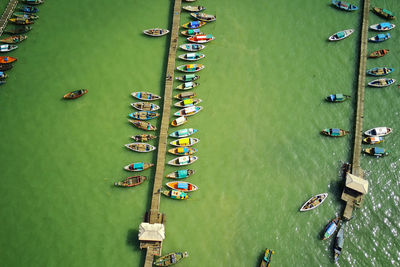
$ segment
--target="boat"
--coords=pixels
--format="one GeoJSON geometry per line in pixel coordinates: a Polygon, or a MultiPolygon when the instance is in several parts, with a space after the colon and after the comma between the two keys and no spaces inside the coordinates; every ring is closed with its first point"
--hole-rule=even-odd
{"type": "Polygon", "coordinates": [[[183,28],[190,29],[196,29],[201,27],[205,25],[206,23],[207,22],[196,20],[198,21],[191,21],[186,23],[182,25],[183,28]]]}
{"type": "Polygon", "coordinates": [[[393,68],[381,67],[376,67],[371,69],[366,72],[368,75],[377,76],[381,76],[389,74],[395,70],[393,68]]]}
{"type": "Polygon", "coordinates": [[[115,186],[124,187],[133,187],[139,185],[145,181],[146,179],[146,177],[144,176],[133,176],[125,179],[123,181],[114,183],[115,186]]]}
{"type": "Polygon", "coordinates": [[[25,35],[14,35],[16,36],[11,36],[0,40],[0,42],[4,43],[13,44],[20,42],[21,42],[26,39],[27,39],[27,36],[25,35]]]}
{"type": "Polygon", "coordinates": [[[332,4],[340,9],[347,11],[354,11],[358,10],[358,7],[349,3],[348,3],[344,1],[332,0],[332,4]]]}
{"type": "Polygon", "coordinates": [[[161,193],[166,196],[171,197],[169,198],[174,199],[181,200],[188,199],[188,194],[184,192],[177,190],[162,190],[161,193]]]}
{"type": "Polygon", "coordinates": [[[42,0],[22,0],[21,2],[25,4],[32,5],[38,5],[44,3],[44,1],[42,0]]]}
{"type": "Polygon", "coordinates": [[[12,57],[8,56],[0,56],[0,64],[7,64],[12,63],[17,61],[17,58],[12,57]]]}
{"type": "Polygon", "coordinates": [[[336,238],[334,248],[334,261],[336,262],[338,261],[341,254],[342,248],[343,250],[344,236],[344,225],[342,225],[339,230],[336,236],[336,238]]]}
{"type": "Polygon", "coordinates": [[[78,89],[80,90],[76,90],[68,93],[63,96],[64,99],[75,99],[80,97],[87,93],[89,91],[86,89],[78,89]]]}
{"type": "Polygon", "coordinates": [[[368,130],[364,132],[364,135],[373,137],[374,136],[384,136],[390,134],[392,131],[392,129],[387,127],[377,127],[368,130]]]}
{"type": "Polygon", "coordinates": [[[177,70],[184,72],[190,73],[193,72],[197,72],[205,68],[206,67],[202,64],[189,64],[187,65],[182,65],[177,67],[177,70]]]}
{"type": "Polygon", "coordinates": [[[178,117],[178,118],[173,120],[171,123],[171,125],[177,127],[175,126],[179,126],[182,125],[188,121],[186,117],[184,116],[180,116],[182,117],[178,117]]]}
{"type": "Polygon", "coordinates": [[[321,133],[327,136],[334,137],[341,137],[346,135],[350,132],[341,129],[335,128],[327,128],[323,130],[322,129],[321,133]]]}
{"type": "Polygon", "coordinates": [[[337,217],[329,222],[325,228],[324,233],[322,240],[324,240],[328,239],[334,234],[337,229],[337,228],[340,224],[341,220],[340,217],[337,217]]]}
{"type": "Polygon", "coordinates": [[[367,144],[373,144],[371,145],[378,144],[384,142],[384,141],[383,137],[379,136],[369,136],[371,137],[367,137],[363,139],[363,142],[367,144]]]}
{"type": "Polygon", "coordinates": [[[186,92],[180,93],[174,96],[175,99],[184,100],[184,99],[193,98],[197,96],[195,92],[193,92],[189,91],[191,92],[186,92]]]}
{"type": "Polygon", "coordinates": [[[194,88],[198,86],[199,85],[201,84],[194,82],[186,82],[182,84],[181,84],[176,87],[176,89],[181,90],[189,90],[194,88]]]}
{"type": "Polygon", "coordinates": [[[18,48],[18,46],[16,45],[6,44],[2,44],[4,45],[0,45],[0,52],[9,52],[14,50],[18,48]]]}
{"type": "Polygon", "coordinates": [[[324,202],[328,195],[328,193],[323,193],[316,195],[311,198],[305,202],[301,208],[300,207],[300,211],[308,211],[316,208],[324,202]]]}
{"type": "Polygon", "coordinates": [[[142,134],[138,135],[132,136],[130,137],[137,142],[147,142],[156,138],[156,136],[149,134],[142,134]]]}
{"type": "Polygon", "coordinates": [[[381,33],[383,34],[379,34],[375,36],[369,38],[368,40],[372,42],[382,42],[391,38],[391,37],[390,33],[381,33]]]}
{"type": "Polygon", "coordinates": [[[0,64],[0,71],[6,71],[12,69],[13,65],[11,64],[0,64]]]}
{"type": "Polygon", "coordinates": [[[8,78],[8,74],[7,74],[2,71],[0,71],[0,80],[4,80],[4,79],[8,78]]]}
{"type": "Polygon", "coordinates": [[[380,50],[375,51],[371,53],[370,53],[369,57],[371,58],[375,58],[382,57],[387,54],[390,50],[388,49],[382,49],[380,50]]]}
{"type": "Polygon", "coordinates": [[[189,12],[198,12],[202,11],[206,9],[204,6],[193,6],[187,5],[189,6],[183,6],[182,9],[189,12]]]}
{"type": "Polygon", "coordinates": [[[181,31],[181,34],[184,36],[190,37],[198,35],[203,35],[205,34],[201,32],[200,29],[187,29],[189,30],[185,30],[181,31]]]}
{"type": "Polygon", "coordinates": [[[170,137],[181,138],[187,137],[192,135],[193,134],[198,132],[198,130],[196,129],[191,128],[187,128],[185,129],[181,129],[173,132],[169,135],[170,137]]]}
{"type": "Polygon", "coordinates": [[[13,15],[15,17],[27,19],[34,20],[39,18],[39,16],[35,14],[22,12],[14,12],[13,15]]]}
{"type": "Polygon", "coordinates": [[[20,25],[27,25],[34,24],[34,21],[32,20],[27,19],[18,17],[13,17],[15,18],[10,18],[9,21],[15,24],[20,25]]]}
{"type": "Polygon", "coordinates": [[[196,43],[205,43],[209,42],[216,39],[215,38],[215,37],[210,34],[206,34],[208,35],[198,35],[192,36],[187,38],[188,41],[196,43]]]}
{"type": "Polygon", "coordinates": [[[192,192],[197,190],[198,188],[197,186],[193,184],[188,182],[177,181],[174,181],[166,183],[166,186],[172,189],[173,189],[185,192],[192,192]]]}
{"type": "Polygon", "coordinates": [[[195,105],[196,105],[202,102],[202,100],[201,99],[189,98],[187,99],[185,99],[178,102],[174,104],[175,107],[182,108],[189,107],[195,105]]]}
{"type": "Polygon", "coordinates": [[[368,83],[369,86],[374,87],[386,87],[391,85],[395,83],[396,81],[395,79],[387,78],[380,78],[382,79],[377,79],[372,81],[368,83]]]}
{"type": "Polygon", "coordinates": [[[169,33],[169,30],[165,29],[153,28],[152,29],[148,29],[143,31],[144,34],[150,36],[154,37],[158,37],[163,36],[169,33]]]}
{"type": "Polygon", "coordinates": [[[188,137],[184,137],[170,142],[170,145],[181,147],[185,147],[190,146],[197,144],[200,140],[197,138],[188,137]]]}
{"type": "Polygon", "coordinates": [[[132,143],[128,144],[125,144],[124,146],[129,149],[136,152],[150,152],[155,150],[156,148],[156,147],[146,143],[132,143]]]}
{"type": "Polygon", "coordinates": [[[331,102],[342,102],[346,100],[351,98],[351,96],[350,95],[338,94],[332,94],[328,96],[325,99],[326,101],[331,102]]]}
{"type": "Polygon", "coordinates": [[[340,31],[332,35],[327,39],[330,41],[338,41],[346,38],[351,35],[354,31],[354,29],[348,29],[346,30],[340,31]]]}
{"type": "Polygon", "coordinates": [[[361,150],[366,154],[367,154],[378,157],[382,157],[388,155],[389,152],[383,148],[379,147],[374,147],[370,148],[366,148],[361,150]]]}
{"type": "Polygon", "coordinates": [[[153,94],[149,92],[134,92],[130,94],[132,95],[132,96],[140,100],[147,101],[149,101],[161,99],[161,97],[157,95],[153,94]]]}
{"type": "Polygon", "coordinates": [[[388,22],[381,22],[383,23],[374,24],[369,27],[371,29],[377,31],[388,31],[396,27],[395,26],[395,25],[388,22]]]}
{"type": "Polygon", "coordinates": [[[212,22],[216,20],[216,17],[217,16],[208,14],[200,12],[198,13],[190,13],[191,16],[201,21],[208,22],[212,22]]]}
{"type": "Polygon", "coordinates": [[[264,256],[261,262],[260,267],[269,267],[270,265],[272,255],[275,253],[273,250],[267,249],[266,250],[264,254],[264,256]]]}
{"type": "Polygon", "coordinates": [[[178,157],[169,161],[168,163],[169,165],[178,166],[183,166],[191,164],[195,162],[198,158],[198,157],[190,155],[188,156],[184,156],[178,157]]]}
{"type": "Polygon", "coordinates": [[[196,148],[184,147],[175,147],[177,148],[172,148],[167,151],[170,153],[179,156],[186,156],[191,155],[197,152],[198,150],[196,148]]]}
{"type": "Polygon", "coordinates": [[[155,111],[161,108],[157,105],[152,103],[146,102],[134,102],[136,103],[131,103],[131,106],[137,109],[137,110],[144,111],[155,111]]]}
{"type": "Polygon", "coordinates": [[[197,80],[201,77],[200,76],[193,74],[184,74],[186,75],[176,77],[176,80],[184,82],[188,82],[197,80]]]}
{"type": "Polygon", "coordinates": [[[200,106],[191,106],[182,109],[174,113],[175,116],[191,116],[196,114],[202,110],[204,108],[200,106]]]}
{"type": "Polygon", "coordinates": [[[181,49],[187,51],[192,52],[196,52],[201,50],[205,48],[205,46],[200,44],[194,44],[196,43],[191,44],[189,43],[185,43],[187,44],[183,44],[179,46],[181,49]]]}
{"type": "Polygon", "coordinates": [[[158,117],[159,115],[159,113],[151,111],[137,111],[139,112],[135,112],[128,115],[130,118],[138,120],[150,120],[158,117]]]}
{"type": "Polygon", "coordinates": [[[35,13],[39,12],[39,9],[36,7],[31,6],[27,5],[24,5],[20,7],[19,6],[18,10],[26,13],[35,13]]]}
{"type": "Polygon", "coordinates": [[[373,7],[372,10],[373,12],[382,17],[390,20],[396,18],[395,15],[393,15],[391,11],[381,8],[375,7],[373,7]]]}
{"type": "Polygon", "coordinates": [[[150,123],[138,120],[129,120],[131,119],[127,120],[130,122],[136,127],[143,130],[151,131],[155,131],[157,129],[156,126],[151,125],[150,123]]]}
{"type": "Polygon", "coordinates": [[[31,30],[33,28],[30,26],[17,26],[15,27],[14,27],[10,29],[6,29],[4,32],[10,34],[18,34],[25,33],[31,30]]]}
{"type": "Polygon", "coordinates": [[[137,162],[136,163],[132,163],[124,167],[124,169],[127,171],[131,171],[133,172],[144,171],[155,165],[153,163],[137,162]]]}
{"type": "Polygon", "coordinates": [[[178,56],[178,58],[183,59],[181,60],[192,61],[196,61],[201,59],[205,57],[205,55],[200,53],[186,53],[188,54],[183,54],[178,56]]]}
{"type": "Polygon", "coordinates": [[[175,179],[182,179],[187,178],[194,174],[195,172],[194,170],[188,169],[184,169],[182,170],[178,170],[170,173],[166,175],[166,178],[175,179]]]}

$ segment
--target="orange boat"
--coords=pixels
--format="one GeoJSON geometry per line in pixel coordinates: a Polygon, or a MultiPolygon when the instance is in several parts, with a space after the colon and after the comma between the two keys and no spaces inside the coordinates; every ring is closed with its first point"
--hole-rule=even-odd
{"type": "Polygon", "coordinates": [[[12,57],[8,56],[0,56],[0,64],[6,64],[11,63],[17,61],[17,58],[12,57]]]}
{"type": "Polygon", "coordinates": [[[373,52],[368,56],[371,58],[375,58],[382,57],[388,53],[389,51],[389,49],[380,49],[382,50],[378,50],[373,52]]]}
{"type": "Polygon", "coordinates": [[[73,91],[64,95],[63,98],[66,99],[75,99],[79,97],[80,97],[88,92],[88,90],[86,89],[81,89],[79,90],[73,91]]]}
{"type": "Polygon", "coordinates": [[[175,181],[171,182],[166,183],[167,187],[169,187],[169,188],[185,192],[191,192],[196,190],[199,188],[195,185],[187,182],[175,181]]]}

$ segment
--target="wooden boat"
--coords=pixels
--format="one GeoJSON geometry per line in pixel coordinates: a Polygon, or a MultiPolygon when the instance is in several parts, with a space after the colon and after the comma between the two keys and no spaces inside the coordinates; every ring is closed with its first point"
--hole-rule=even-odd
{"type": "Polygon", "coordinates": [[[196,20],[198,21],[191,21],[186,23],[182,25],[183,28],[190,29],[197,29],[205,25],[206,23],[207,22],[196,20]]]}
{"type": "Polygon", "coordinates": [[[170,146],[171,145],[179,147],[186,147],[191,146],[197,144],[200,140],[197,138],[188,137],[184,137],[170,142],[170,146]]]}
{"type": "Polygon", "coordinates": [[[114,183],[115,186],[124,187],[133,187],[139,185],[145,181],[146,179],[146,177],[144,176],[133,176],[125,179],[123,181],[114,183]]]}
{"type": "Polygon", "coordinates": [[[182,9],[189,12],[198,12],[202,11],[206,9],[204,6],[193,6],[187,5],[189,6],[183,6],[182,9]]]}
{"type": "Polygon", "coordinates": [[[368,83],[369,86],[376,87],[386,87],[391,85],[395,83],[396,81],[395,79],[385,78],[380,78],[382,79],[377,79],[372,81],[368,83]]]}
{"type": "Polygon", "coordinates": [[[174,113],[175,116],[191,116],[196,114],[202,110],[204,108],[200,106],[189,106],[191,107],[184,108],[174,113]]]}
{"type": "Polygon", "coordinates": [[[166,175],[166,178],[175,179],[182,179],[187,178],[194,174],[195,172],[194,170],[188,169],[184,169],[182,170],[178,170],[170,173],[166,175]]]}
{"type": "Polygon", "coordinates": [[[184,116],[180,116],[182,117],[178,117],[178,118],[173,120],[171,123],[171,125],[177,127],[175,126],[179,126],[182,125],[188,121],[186,117],[184,116]]]}
{"type": "Polygon", "coordinates": [[[2,44],[4,45],[0,45],[0,52],[9,52],[14,50],[18,48],[18,46],[16,45],[6,44],[2,44]]]}
{"type": "Polygon", "coordinates": [[[375,58],[382,57],[387,54],[390,50],[388,49],[380,49],[382,50],[378,50],[373,52],[368,56],[371,58],[375,58]]]}
{"type": "Polygon", "coordinates": [[[382,22],[384,23],[374,24],[369,27],[369,28],[376,31],[388,31],[396,27],[394,26],[396,25],[386,22],[382,22]]]}
{"type": "Polygon", "coordinates": [[[0,71],[0,80],[4,80],[4,79],[8,78],[8,74],[4,73],[5,72],[0,71]]]}
{"type": "Polygon", "coordinates": [[[201,84],[194,82],[186,82],[182,84],[181,84],[176,87],[176,89],[181,90],[189,90],[194,88],[198,86],[199,85],[201,84]]]}
{"type": "Polygon", "coordinates": [[[390,20],[396,18],[392,13],[391,11],[384,9],[383,8],[373,7],[372,10],[373,12],[382,17],[390,20]]]}
{"type": "Polygon", "coordinates": [[[137,172],[146,170],[155,165],[153,163],[137,162],[136,163],[132,163],[124,167],[124,168],[126,171],[137,172]]]}
{"type": "Polygon", "coordinates": [[[381,76],[389,74],[395,70],[393,68],[381,67],[376,67],[371,69],[366,72],[368,75],[377,76],[381,76]]]}
{"type": "Polygon", "coordinates": [[[177,181],[174,181],[166,183],[166,186],[172,189],[173,189],[185,192],[192,192],[197,190],[198,188],[197,186],[193,184],[188,182],[177,181]]]}
{"type": "Polygon", "coordinates": [[[20,25],[27,25],[34,24],[34,21],[32,20],[27,19],[23,18],[16,17],[14,18],[10,18],[9,21],[15,24],[20,25]]]}
{"type": "Polygon", "coordinates": [[[327,39],[330,41],[337,41],[342,40],[346,38],[351,35],[354,31],[354,29],[348,29],[346,30],[340,31],[332,35],[327,39]]]}
{"type": "Polygon", "coordinates": [[[205,45],[198,44],[192,43],[194,44],[187,43],[185,44],[183,44],[179,46],[181,49],[189,52],[196,52],[201,50],[205,48],[205,45]]]}
{"type": "Polygon", "coordinates": [[[323,193],[314,196],[305,202],[301,208],[300,207],[300,211],[308,211],[316,208],[324,202],[328,195],[328,193],[323,193]]]}
{"type": "Polygon", "coordinates": [[[325,228],[324,233],[322,240],[324,240],[328,239],[334,234],[337,229],[337,228],[340,224],[341,220],[340,217],[337,217],[329,222],[325,228]]]}
{"type": "Polygon", "coordinates": [[[382,42],[391,38],[391,37],[390,33],[381,33],[383,34],[379,34],[375,36],[369,38],[368,40],[372,42],[382,42]]]}
{"type": "Polygon", "coordinates": [[[264,254],[264,256],[261,262],[260,267],[269,267],[270,265],[272,255],[275,253],[273,250],[267,249],[266,250],[264,254]]]}
{"type": "Polygon", "coordinates": [[[343,250],[344,236],[344,225],[342,225],[339,230],[337,236],[336,234],[336,238],[334,248],[334,261],[336,262],[338,261],[341,254],[342,248],[343,250]]]}
{"type": "Polygon", "coordinates": [[[202,35],[205,34],[201,32],[200,29],[187,29],[189,30],[185,30],[181,31],[181,34],[184,36],[190,37],[198,35],[202,35]]]}
{"type": "Polygon", "coordinates": [[[331,102],[342,102],[346,100],[351,98],[351,96],[350,95],[338,94],[332,94],[328,96],[325,99],[326,101],[331,102]]]}
{"type": "Polygon", "coordinates": [[[42,0],[22,0],[21,2],[25,4],[32,5],[38,5],[44,3],[44,1],[42,0]]]}
{"type": "Polygon", "coordinates": [[[16,36],[11,36],[0,40],[0,42],[4,43],[13,44],[20,42],[21,42],[26,39],[27,39],[27,36],[25,35],[14,35],[16,36]]]}
{"type": "Polygon", "coordinates": [[[39,18],[39,16],[35,14],[22,12],[14,12],[13,15],[15,17],[27,19],[34,20],[39,18]]]}
{"type": "Polygon", "coordinates": [[[191,164],[195,162],[198,158],[198,157],[190,155],[191,156],[184,156],[178,157],[169,161],[168,163],[169,165],[178,166],[183,166],[191,164]]]}
{"type": "Polygon", "coordinates": [[[169,33],[169,30],[165,29],[153,28],[152,29],[148,29],[143,31],[144,34],[150,36],[154,37],[158,37],[163,36],[169,33]]]}
{"type": "Polygon", "coordinates": [[[193,128],[188,128],[184,129],[181,129],[173,132],[169,135],[170,137],[181,138],[187,137],[192,135],[193,134],[198,132],[198,130],[193,128]]]}
{"type": "Polygon", "coordinates": [[[154,126],[147,122],[136,120],[127,120],[130,122],[136,127],[143,130],[150,131],[155,131],[157,129],[156,126],[154,126]]]}
{"type": "Polygon", "coordinates": [[[341,137],[346,135],[350,132],[341,129],[335,128],[327,128],[323,130],[322,129],[321,133],[327,136],[334,137],[341,137]]]}
{"type": "Polygon", "coordinates": [[[193,98],[197,96],[196,93],[189,91],[191,92],[186,92],[180,93],[174,96],[175,99],[183,100],[189,98],[193,98]]]}
{"type": "Polygon", "coordinates": [[[216,20],[216,17],[217,16],[208,14],[200,12],[198,13],[190,13],[191,16],[201,21],[207,22],[211,22],[216,20]]]}
{"type": "Polygon", "coordinates": [[[205,57],[205,55],[200,53],[187,53],[185,54],[180,55],[177,57],[183,60],[190,61],[196,61],[201,59],[205,57]]]}
{"type": "Polygon", "coordinates": [[[197,152],[198,150],[196,148],[186,147],[178,147],[176,148],[172,148],[167,151],[170,153],[179,156],[186,156],[191,155],[197,152]]]}
{"type": "Polygon", "coordinates": [[[364,135],[373,137],[378,136],[384,136],[390,134],[392,131],[392,129],[387,127],[377,127],[368,130],[364,132],[364,135]]]}
{"type": "Polygon", "coordinates": [[[16,26],[18,27],[14,27],[10,29],[7,29],[3,32],[10,34],[18,34],[25,33],[31,30],[33,28],[30,26],[16,26]]]}
{"type": "Polygon", "coordinates": [[[159,113],[151,111],[138,111],[140,112],[136,112],[129,114],[129,117],[133,119],[140,120],[150,120],[158,117],[159,115],[159,113]]]}
{"type": "Polygon", "coordinates": [[[156,147],[146,143],[132,143],[128,144],[125,144],[125,147],[133,151],[138,152],[150,152],[155,150],[156,148],[156,147]]]}
{"type": "Polygon", "coordinates": [[[202,102],[202,100],[201,99],[189,98],[187,99],[185,99],[178,102],[174,104],[174,106],[180,108],[184,108],[196,105],[202,102]]]}
{"type": "Polygon", "coordinates": [[[19,10],[26,13],[35,13],[39,12],[39,9],[36,7],[31,6],[27,5],[24,5],[18,8],[18,10],[19,10]]]}
{"type": "Polygon", "coordinates": [[[144,111],[155,111],[161,108],[157,105],[152,103],[144,102],[134,102],[136,103],[131,103],[131,106],[137,109],[137,110],[144,111]]]}
{"type": "Polygon", "coordinates": [[[8,56],[0,56],[0,64],[7,64],[12,63],[17,61],[17,58],[12,57],[8,56]]]}
{"type": "Polygon", "coordinates": [[[367,144],[373,144],[371,145],[378,144],[384,142],[384,141],[383,137],[379,136],[370,136],[372,137],[367,137],[363,139],[363,142],[367,144]]]}
{"type": "Polygon", "coordinates": [[[162,190],[161,193],[166,196],[172,198],[170,199],[174,199],[181,200],[188,199],[188,194],[184,192],[177,190],[162,190]]]}
{"type": "Polygon", "coordinates": [[[153,94],[149,92],[135,92],[131,93],[132,96],[140,100],[147,101],[157,100],[161,98],[160,96],[153,94]]]}
{"type": "Polygon", "coordinates": [[[189,64],[187,65],[182,65],[177,67],[177,70],[184,72],[190,73],[195,72],[197,72],[205,68],[206,67],[202,64],[189,64]]]}
{"type": "Polygon", "coordinates": [[[156,138],[156,136],[149,134],[142,134],[138,135],[132,136],[130,137],[137,142],[147,142],[156,138]]]}
{"type": "Polygon", "coordinates": [[[184,82],[188,82],[197,80],[201,77],[200,76],[193,74],[184,74],[186,75],[176,77],[176,80],[184,82]]]}
{"type": "Polygon", "coordinates": [[[388,151],[383,148],[377,147],[374,147],[370,148],[366,148],[361,150],[366,154],[368,154],[372,156],[381,157],[388,155],[388,151]]]}
{"type": "Polygon", "coordinates": [[[215,38],[215,37],[210,34],[206,34],[208,35],[198,35],[192,36],[187,38],[188,41],[195,43],[205,43],[209,42],[216,39],[215,38]]]}
{"type": "Polygon", "coordinates": [[[354,11],[358,10],[358,7],[349,3],[348,3],[344,1],[332,0],[332,4],[340,9],[347,11],[354,11]]]}
{"type": "Polygon", "coordinates": [[[153,264],[156,266],[169,266],[175,264],[180,261],[184,258],[189,256],[187,252],[182,252],[184,253],[178,252],[174,253],[171,253],[167,255],[161,257],[154,261],[153,264]]]}
{"type": "Polygon", "coordinates": [[[89,91],[86,89],[78,89],[80,90],[76,90],[68,93],[63,96],[64,99],[75,99],[80,97],[87,93],[89,91]]]}
{"type": "Polygon", "coordinates": [[[183,0],[186,2],[195,2],[197,0],[183,0]]]}
{"type": "Polygon", "coordinates": [[[6,71],[12,69],[13,65],[11,64],[0,64],[0,71],[6,71]]]}

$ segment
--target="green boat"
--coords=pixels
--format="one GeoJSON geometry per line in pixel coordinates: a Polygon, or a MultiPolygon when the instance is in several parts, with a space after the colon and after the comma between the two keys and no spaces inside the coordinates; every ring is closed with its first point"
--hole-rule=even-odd
{"type": "Polygon", "coordinates": [[[14,12],[13,15],[15,17],[27,19],[38,19],[39,17],[38,15],[22,12],[14,12]]]}
{"type": "Polygon", "coordinates": [[[175,264],[184,258],[189,256],[188,253],[189,252],[174,252],[161,257],[156,260],[155,260],[153,264],[157,266],[169,266],[175,264]]]}
{"type": "Polygon", "coordinates": [[[388,10],[382,8],[374,7],[372,9],[373,12],[382,17],[388,19],[394,19],[396,18],[394,14],[392,14],[392,12],[388,10]]]}
{"type": "Polygon", "coordinates": [[[332,94],[330,95],[325,98],[327,102],[342,102],[352,97],[350,95],[338,94],[332,94]]]}

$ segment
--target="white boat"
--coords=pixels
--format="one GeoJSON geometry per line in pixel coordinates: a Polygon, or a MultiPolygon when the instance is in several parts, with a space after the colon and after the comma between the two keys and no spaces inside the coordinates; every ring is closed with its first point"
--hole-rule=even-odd
{"type": "Polygon", "coordinates": [[[171,160],[167,163],[170,165],[177,166],[182,166],[191,164],[197,160],[199,158],[196,156],[182,156],[171,160]]]}
{"type": "Polygon", "coordinates": [[[205,55],[200,53],[187,53],[185,54],[180,55],[177,57],[183,60],[190,61],[196,61],[201,59],[205,57],[205,55]]]}
{"type": "Polygon", "coordinates": [[[316,208],[324,202],[328,195],[328,193],[323,193],[316,195],[312,197],[304,203],[302,207],[301,206],[300,211],[308,211],[316,208]]]}
{"type": "Polygon", "coordinates": [[[140,152],[150,152],[156,149],[156,147],[149,144],[143,143],[132,143],[128,144],[125,144],[125,147],[133,151],[140,152]]]}
{"type": "Polygon", "coordinates": [[[165,35],[169,33],[169,30],[165,29],[155,28],[151,28],[153,29],[148,29],[143,31],[143,33],[149,36],[156,37],[164,36],[165,35]]]}
{"type": "Polygon", "coordinates": [[[161,108],[157,105],[152,103],[146,102],[134,102],[136,103],[131,103],[131,106],[138,110],[143,111],[155,111],[161,108]]]}
{"type": "Polygon", "coordinates": [[[206,9],[204,6],[193,6],[187,5],[189,6],[183,6],[182,9],[186,11],[193,12],[198,12],[202,11],[206,9]]]}
{"type": "Polygon", "coordinates": [[[338,41],[343,39],[351,35],[354,31],[354,29],[348,29],[346,30],[340,31],[332,35],[328,38],[330,42],[331,41],[338,41]]]}
{"type": "Polygon", "coordinates": [[[367,136],[383,136],[387,135],[392,132],[392,129],[387,127],[375,127],[377,128],[373,128],[366,131],[363,133],[367,136]]]}
{"type": "Polygon", "coordinates": [[[0,45],[0,52],[9,52],[18,48],[18,46],[17,45],[3,44],[5,45],[0,45]]]}
{"type": "Polygon", "coordinates": [[[376,87],[385,87],[395,83],[396,81],[395,79],[385,78],[380,78],[382,79],[377,79],[372,81],[368,83],[369,86],[376,87]]]}
{"type": "Polygon", "coordinates": [[[184,137],[186,138],[181,138],[170,142],[170,146],[171,145],[179,147],[186,147],[191,146],[197,144],[200,140],[198,138],[188,137],[184,137]]]}
{"type": "Polygon", "coordinates": [[[395,26],[395,25],[388,22],[382,22],[384,23],[374,24],[369,27],[369,28],[376,31],[388,31],[396,27],[395,26]]]}
{"type": "Polygon", "coordinates": [[[198,132],[198,130],[193,128],[185,128],[187,129],[181,129],[173,132],[168,136],[172,137],[179,138],[187,137],[197,132],[198,132]]]}
{"type": "Polygon", "coordinates": [[[205,48],[205,45],[199,44],[195,44],[185,43],[187,44],[183,44],[179,46],[181,49],[187,51],[192,52],[196,52],[201,50],[205,48]]]}
{"type": "Polygon", "coordinates": [[[188,121],[186,117],[184,116],[180,116],[182,117],[178,117],[178,118],[173,120],[171,123],[172,126],[178,126],[182,125],[188,121]]]}
{"type": "Polygon", "coordinates": [[[186,82],[182,84],[181,84],[176,87],[176,89],[181,90],[189,90],[194,88],[198,86],[199,85],[201,84],[194,82],[186,82]]]}
{"type": "Polygon", "coordinates": [[[185,108],[178,111],[173,114],[176,116],[191,116],[196,114],[204,108],[200,106],[191,106],[186,108],[185,108]]]}
{"type": "Polygon", "coordinates": [[[132,96],[140,100],[147,101],[157,100],[161,98],[160,96],[153,94],[149,92],[135,92],[131,93],[132,96]]]}

